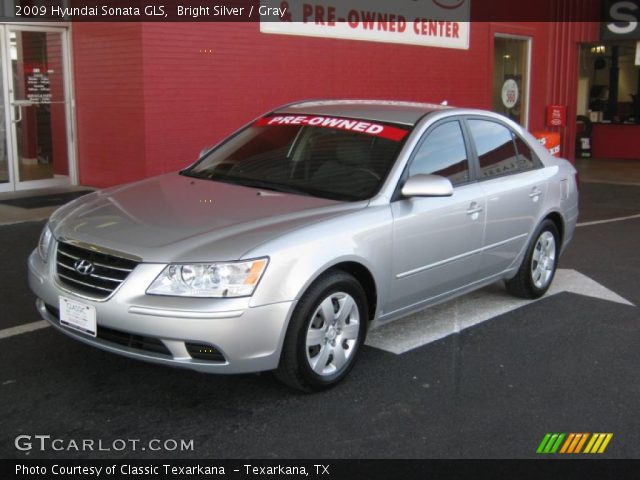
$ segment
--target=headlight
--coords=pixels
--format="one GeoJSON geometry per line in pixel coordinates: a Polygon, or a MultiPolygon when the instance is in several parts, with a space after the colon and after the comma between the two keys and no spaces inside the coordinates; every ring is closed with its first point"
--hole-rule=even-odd
{"type": "Polygon", "coordinates": [[[38,247],[37,247],[39,255],[44,262],[47,262],[49,252],[53,237],[48,223],[47,223],[44,228],[40,236],[39,240],[38,247]]]}
{"type": "Polygon", "coordinates": [[[172,264],[166,267],[163,271],[154,281],[148,289],[146,294],[175,296],[198,297],[239,297],[252,295],[269,261],[265,258],[240,262],[202,264],[172,264]]]}

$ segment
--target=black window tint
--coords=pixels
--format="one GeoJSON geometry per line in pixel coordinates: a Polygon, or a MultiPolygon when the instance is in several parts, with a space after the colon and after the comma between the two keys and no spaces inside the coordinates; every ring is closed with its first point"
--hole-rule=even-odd
{"type": "Polygon", "coordinates": [[[519,169],[523,171],[532,169],[536,168],[537,164],[535,157],[533,152],[526,142],[516,135],[514,135],[518,156],[518,163],[519,169]]]}
{"type": "Polygon", "coordinates": [[[409,169],[409,175],[424,174],[440,175],[446,177],[455,185],[461,184],[469,181],[469,162],[460,124],[456,120],[438,126],[430,132],[424,142],[420,145],[409,169]]]}
{"type": "Polygon", "coordinates": [[[479,159],[480,167],[480,178],[490,178],[510,173],[514,173],[518,171],[518,167],[517,158],[511,131],[507,128],[495,122],[480,120],[469,120],[469,125],[473,139],[475,143],[479,159]]]}

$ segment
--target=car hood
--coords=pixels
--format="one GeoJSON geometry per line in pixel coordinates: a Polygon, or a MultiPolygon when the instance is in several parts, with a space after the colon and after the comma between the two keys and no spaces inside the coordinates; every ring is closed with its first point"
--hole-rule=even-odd
{"type": "Polygon", "coordinates": [[[256,246],[285,233],[315,222],[366,206],[367,202],[348,203],[313,197],[281,193],[187,177],[174,173],[111,189],[95,192],[74,201],[55,212],[51,219],[51,227],[56,238],[81,242],[137,257],[143,261],[161,263],[218,261],[239,259],[256,246]]]}

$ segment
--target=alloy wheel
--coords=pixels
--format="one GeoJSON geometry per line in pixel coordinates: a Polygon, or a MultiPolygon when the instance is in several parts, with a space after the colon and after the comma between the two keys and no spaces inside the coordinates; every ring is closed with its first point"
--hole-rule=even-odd
{"type": "Polygon", "coordinates": [[[554,235],[548,231],[544,231],[539,237],[534,248],[531,265],[531,276],[534,286],[540,289],[545,288],[551,280],[555,269],[556,257],[556,244],[554,235]]]}

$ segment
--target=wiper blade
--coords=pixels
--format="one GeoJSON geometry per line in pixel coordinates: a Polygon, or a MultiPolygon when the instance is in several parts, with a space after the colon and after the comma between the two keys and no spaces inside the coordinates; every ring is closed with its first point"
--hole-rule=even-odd
{"type": "Polygon", "coordinates": [[[215,180],[232,183],[243,186],[247,186],[247,187],[284,193],[290,193],[308,196],[312,194],[308,192],[288,185],[271,183],[259,180],[235,177],[222,177],[215,180]]]}
{"type": "Polygon", "coordinates": [[[233,184],[263,190],[267,190],[282,193],[288,193],[306,196],[318,196],[323,197],[324,195],[313,191],[309,191],[297,188],[289,185],[272,183],[259,180],[239,177],[216,174],[215,172],[198,174],[187,170],[179,171],[179,174],[189,177],[194,178],[233,184]]]}
{"type": "Polygon", "coordinates": [[[179,175],[180,175],[191,178],[192,178],[202,179],[207,178],[200,175],[189,170],[185,170],[178,171],[179,175]]]}

